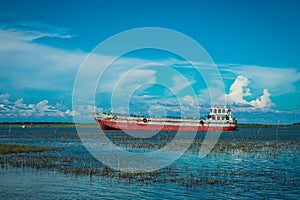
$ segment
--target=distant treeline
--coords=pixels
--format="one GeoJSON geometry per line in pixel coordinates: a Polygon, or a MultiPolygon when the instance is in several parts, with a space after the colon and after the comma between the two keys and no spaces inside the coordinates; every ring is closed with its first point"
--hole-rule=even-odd
{"type": "Polygon", "coordinates": [[[7,125],[5,124],[10,125],[18,125],[22,124],[23,125],[49,125],[56,124],[60,125],[58,124],[65,125],[74,125],[74,123],[70,122],[4,122],[0,123],[0,124],[7,125]]]}
{"type": "MultiPolygon", "coordinates": [[[[0,122],[0,126],[23,126],[27,127],[36,126],[43,126],[47,127],[52,126],[75,126],[75,123],[71,122],[2,122],[1,124],[0,122]]],[[[76,125],[85,126],[97,126],[97,123],[76,123],[76,125]]]]}
{"type": "Polygon", "coordinates": [[[281,125],[275,124],[237,124],[237,127],[240,128],[275,128],[280,127],[295,126],[300,125],[300,123],[295,123],[291,124],[279,124],[281,125]]]}
{"type": "Polygon", "coordinates": [[[0,126],[23,126],[27,127],[36,126],[43,126],[47,127],[52,126],[75,126],[75,124],[74,123],[66,122],[2,122],[1,124],[0,122],[0,126]]]}

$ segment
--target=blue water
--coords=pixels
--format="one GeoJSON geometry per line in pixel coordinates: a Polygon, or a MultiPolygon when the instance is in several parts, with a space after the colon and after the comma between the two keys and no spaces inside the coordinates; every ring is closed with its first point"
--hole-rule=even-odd
{"type": "MultiPolygon", "coordinates": [[[[300,159],[300,149],[291,145],[290,148],[284,147],[275,152],[266,145],[267,150],[255,152],[246,152],[238,150],[222,153],[211,152],[207,157],[200,159],[197,152],[191,151],[187,152],[179,159],[166,168],[161,170],[157,180],[131,182],[126,178],[65,173],[56,167],[45,168],[17,167],[6,165],[0,169],[0,199],[7,199],[114,199],[134,199],[138,198],[147,199],[235,199],[300,199],[300,177],[299,173],[300,159]]],[[[29,155],[40,156],[49,155],[56,159],[66,156],[72,157],[71,166],[91,165],[97,168],[103,168],[102,163],[94,159],[85,148],[78,137],[74,128],[66,127],[35,127],[23,129],[19,127],[0,127],[0,143],[20,144],[36,146],[59,147],[57,152],[33,153],[29,155]]],[[[300,127],[285,127],[277,129],[266,128],[262,129],[243,129],[233,132],[222,133],[220,140],[234,142],[240,141],[261,142],[262,144],[291,142],[300,143],[300,127]]],[[[88,127],[85,131],[97,133],[99,127],[88,127]]],[[[122,136],[121,132],[111,131],[107,133],[113,136],[122,136]]],[[[6,155],[4,156],[21,157],[29,154],[6,155]]],[[[206,133],[198,133],[196,138],[203,138],[206,133]]],[[[171,135],[176,133],[167,133],[171,135]]]]}

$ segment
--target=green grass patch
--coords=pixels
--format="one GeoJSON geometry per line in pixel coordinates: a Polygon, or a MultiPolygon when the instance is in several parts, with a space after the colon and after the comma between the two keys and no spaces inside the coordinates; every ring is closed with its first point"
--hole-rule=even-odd
{"type": "Polygon", "coordinates": [[[57,150],[57,148],[40,147],[34,146],[29,146],[13,144],[0,144],[0,154],[18,153],[38,152],[53,151],[57,150]]]}

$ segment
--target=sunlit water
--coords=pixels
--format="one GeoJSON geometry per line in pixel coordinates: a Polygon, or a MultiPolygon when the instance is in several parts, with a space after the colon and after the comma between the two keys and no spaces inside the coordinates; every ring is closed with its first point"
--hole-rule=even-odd
{"type": "MultiPolygon", "coordinates": [[[[14,167],[6,165],[0,169],[0,199],[76,199],[80,198],[87,199],[133,199],[137,198],[150,199],[188,199],[192,198],[213,199],[270,199],[300,199],[300,178],[299,174],[300,158],[300,149],[291,147],[275,152],[268,150],[255,153],[251,152],[235,151],[224,153],[212,153],[203,159],[199,158],[197,152],[189,151],[178,160],[171,164],[171,166],[161,170],[157,180],[143,181],[137,181],[133,182],[125,178],[66,173],[56,167],[33,168],[29,167],[14,167]]],[[[21,158],[28,155],[39,156],[49,155],[56,159],[69,156],[73,158],[72,166],[90,165],[100,168],[104,166],[92,157],[82,144],[74,128],[64,127],[35,127],[23,129],[19,127],[0,127],[0,143],[21,144],[25,145],[55,147],[60,149],[56,152],[22,154],[18,155],[21,158]]],[[[233,132],[222,133],[220,140],[225,140],[234,142],[243,140],[260,142],[264,144],[274,142],[294,141],[299,143],[300,137],[300,127],[286,127],[277,129],[243,129],[233,132]]],[[[85,131],[97,133],[98,127],[88,127],[85,131]]],[[[118,131],[112,131],[107,134],[117,136],[123,134],[118,131]]],[[[203,138],[206,133],[198,133],[197,138],[203,138]]],[[[16,155],[4,155],[8,156],[17,157],[16,155]]]]}

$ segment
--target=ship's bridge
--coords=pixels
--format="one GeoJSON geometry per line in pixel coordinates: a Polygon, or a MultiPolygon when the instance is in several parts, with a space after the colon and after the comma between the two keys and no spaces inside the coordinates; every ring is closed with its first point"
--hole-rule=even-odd
{"type": "Polygon", "coordinates": [[[231,109],[230,109],[226,107],[212,107],[210,110],[210,114],[208,116],[208,120],[226,120],[226,121],[230,120],[234,120],[234,117],[231,112],[231,109]]]}

